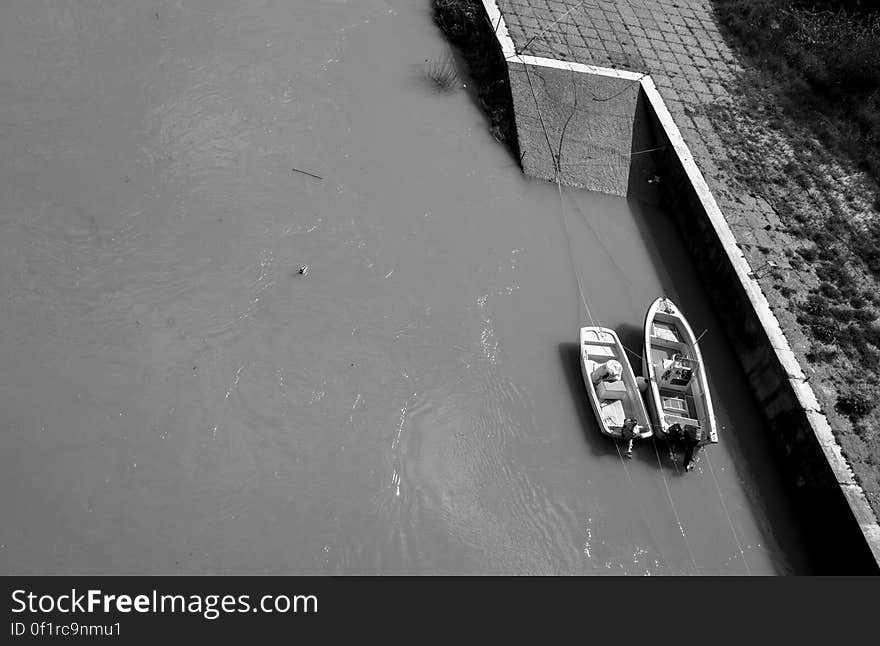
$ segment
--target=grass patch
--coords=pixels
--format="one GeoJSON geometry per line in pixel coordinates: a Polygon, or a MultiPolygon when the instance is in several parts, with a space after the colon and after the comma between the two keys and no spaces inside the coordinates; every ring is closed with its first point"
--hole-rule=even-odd
{"type": "Polygon", "coordinates": [[[874,410],[878,396],[880,396],[880,389],[872,385],[863,383],[851,386],[844,392],[839,395],[836,408],[839,412],[848,416],[855,421],[862,419],[874,410]]]}
{"type": "MultiPolygon", "coordinates": [[[[770,90],[785,113],[810,129],[829,150],[849,158],[874,181],[873,209],[880,206],[880,128],[880,9],[875,2],[853,0],[714,0],[716,14],[729,39],[760,73],[752,75],[749,82],[763,90],[770,90]]],[[[875,216],[867,224],[848,221],[839,205],[829,203],[837,222],[815,224],[811,232],[808,221],[805,233],[817,243],[826,260],[832,259],[827,247],[829,242],[839,241],[850,247],[874,278],[880,278],[880,218],[875,216]]],[[[804,190],[811,187],[811,178],[793,166],[771,180],[781,182],[787,175],[804,190]]],[[[766,106],[756,105],[754,111],[763,111],[766,106]]],[[[826,189],[819,180],[816,188],[826,189]]]]}
{"type": "Polygon", "coordinates": [[[880,178],[880,21],[880,16],[875,3],[819,0],[715,0],[716,11],[721,23],[735,38],[741,50],[764,69],[773,73],[784,92],[783,99],[787,108],[801,116],[811,116],[816,122],[818,135],[848,152],[860,167],[880,178]],[[839,128],[841,122],[853,124],[856,128],[839,128]]]}

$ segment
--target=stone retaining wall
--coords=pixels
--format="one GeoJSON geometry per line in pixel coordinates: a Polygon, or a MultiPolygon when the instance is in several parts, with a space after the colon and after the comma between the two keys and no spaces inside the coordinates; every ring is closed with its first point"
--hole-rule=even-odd
{"type": "Polygon", "coordinates": [[[703,281],[735,350],[754,394],[766,419],[766,428],[778,450],[800,507],[808,518],[808,530],[819,533],[827,546],[838,551],[840,557],[832,560],[836,572],[880,572],[880,528],[860,486],[855,481],[812,390],[760,290],[755,283],[730,231],[718,228],[711,213],[718,208],[695,184],[687,167],[687,158],[680,155],[653,109],[647,113],[655,131],[667,145],[657,153],[657,166],[663,169],[663,201],[674,216],[700,275],[709,278],[703,281]]]}
{"type": "Polygon", "coordinates": [[[567,185],[622,196],[628,195],[630,159],[633,139],[633,119],[640,85],[626,78],[588,74],[552,67],[539,67],[512,60],[507,63],[523,170],[528,175],[553,181],[558,170],[560,182],[567,185]]]}

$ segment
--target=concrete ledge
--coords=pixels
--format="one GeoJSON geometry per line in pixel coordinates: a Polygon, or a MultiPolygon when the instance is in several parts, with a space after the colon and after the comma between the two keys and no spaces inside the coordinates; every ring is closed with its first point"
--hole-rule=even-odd
{"type": "Polygon", "coordinates": [[[856,550],[865,554],[852,556],[850,562],[869,563],[875,572],[880,571],[880,525],[843,455],[818,401],[729,226],[651,77],[643,74],[518,54],[495,0],[481,0],[508,65],[524,173],[602,192],[626,195],[631,187],[630,174],[663,169],[665,195],[700,273],[713,279],[705,285],[718,311],[737,311],[737,321],[722,317],[754,394],[763,409],[770,433],[803,504],[829,524],[831,536],[851,537],[856,550]],[[567,171],[564,163],[577,149],[607,156],[583,172],[567,171]],[[653,143],[648,149],[661,148],[651,159],[635,159],[633,142],[637,137],[653,143]],[[578,139],[569,149],[563,139],[578,139]],[[579,94],[594,101],[577,102],[579,94]],[[535,89],[535,78],[541,80],[540,92],[535,89]],[[595,96],[610,97],[598,103],[595,96]],[[622,160],[629,169],[625,176],[622,160]]]}
{"type": "Polygon", "coordinates": [[[652,81],[647,77],[640,82],[655,118],[659,136],[665,139],[669,146],[660,154],[666,177],[673,180],[665,198],[672,204],[681,230],[702,274],[713,276],[707,287],[718,310],[738,312],[737,320],[720,317],[729,323],[726,331],[733,344],[753,391],[763,410],[771,433],[796,487],[803,490],[803,499],[815,511],[840,524],[836,529],[840,535],[847,526],[860,535],[875,571],[880,570],[880,525],[843,455],[818,401],[781,328],[738,245],[736,240],[652,81]]]}
{"type": "Polygon", "coordinates": [[[623,77],[578,73],[563,66],[537,67],[520,57],[508,58],[508,74],[516,121],[516,128],[523,169],[527,175],[553,181],[557,179],[567,185],[622,196],[627,196],[633,135],[633,117],[639,93],[639,83],[623,77]]]}

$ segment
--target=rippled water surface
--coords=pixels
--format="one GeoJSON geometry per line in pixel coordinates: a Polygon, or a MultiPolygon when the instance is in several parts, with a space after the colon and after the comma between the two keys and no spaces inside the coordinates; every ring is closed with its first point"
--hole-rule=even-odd
{"type": "Polygon", "coordinates": [[[103,3],[17,0],[0,7],[0,483],[0,570],[9,573],[774,573],[807,571],[809,566],[785,491],[773,473],[756,411],[667,214],[635,202],[567,190],[523,178],[515,161],[493,138],[467,87],[441,94],[424,78],[422,63],[447,55],[426,0],[164,1],[103,3]],[[579,379],[577,328],[588,321],[579,297],[578,277],[594,317],[617,330],[636,353],[646,306],[661,292],[677,300],[702,332],[723,442],[685,478],[648,442],[624,465],[612,443],[599,435],[579,379]]]}

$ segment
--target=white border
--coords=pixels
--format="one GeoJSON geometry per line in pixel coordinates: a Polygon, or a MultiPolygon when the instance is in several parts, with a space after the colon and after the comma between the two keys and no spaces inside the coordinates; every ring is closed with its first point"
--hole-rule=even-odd
{"type": "Polygon", "coordinates": [[[494,0],[482,0],[483,5],[489,19],[494,29],[496,38],[501,46],[503,55],[506,60],[517,56],[516,50],[512,39],[509,34],[506,24],[500,9],[494,0]]]}
{"type": "Polygon", "coordinates": [[[534,56],[514,54],[516,55],[505,59],[509,61],[514,60],[529,65],[602,76],[637,82],[646,77],[647,75],[624,70],[619,70],[573,62],[534,56]]]}

